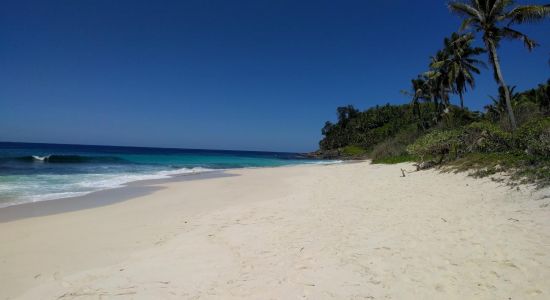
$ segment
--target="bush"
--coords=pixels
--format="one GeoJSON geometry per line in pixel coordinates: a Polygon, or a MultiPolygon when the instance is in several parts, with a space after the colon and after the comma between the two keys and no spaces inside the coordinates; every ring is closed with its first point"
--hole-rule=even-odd
{"type": "Polygon", "coordinates": [[[518,126],[522,126],[525,124],[530,122],[531,120],[541,118],[542,114],[540,110],[539,105],[530,101],[524,101],[516,104],[513,109],[516,119],[518,126]]]}
{"type": "Polygon", "coordinates": [[[487,122],[476,122],[461,128],[452,130],[436,130],[422,137],[406,149],[409,153],[422,159],[428,158],[439,157],[440,162],[449,154],[454,154],[455,158],[468,153],[481,153],[504,152],[512,149],[513,145],[511,134],[504,131],[497,126],[487,122]]]}
{"type": "Polygon", "coordinates": [[[346,156],[360,156],[366,154],[366,150],[358,146],[347,146],[342,149],[342,154],[346,156]]]}
{"type": "Polygon", "coordinates": [[[504,131],[494,124],[487,122],[476,122],[464,127],[460,137],[460,147],[461,152],[466,153],[480,152],[484,153],[493,152],[500,152],[507,151],[512,148],[513,144],[511,134],[504,131]]]}
{"type": "Polygon", "coordinates": [[[407,152],[412,155],[420,158],[421,161],[439,156],[439,162],[442,162],[446,155],[452,152],[457,152],[457,148],[461,132],[458,130],[449,130],[443,131],[439,130],[435,130],[417,139],[416,142],[407,147],[407,152]]]}
{"type": "MultiPolygon", "coordinates": [[[[542,113],[538,105],[532,102],[527,101],[523,102],[515,102],[513,109],[516,120],[517,126],[522,126],[525,124],[530,122],[531,120],[541,118],[543,114],[542,113]]],[[[513,131],[508,115],[505,111],[496,121],[499,127],[507,131],[513,131]]]]}
{"type": "Polygon", "coordinates": [[[529,154],[550,157],[550,117],[547,117],[529,122],[524,125],[517,131],[516,140],[518,147],[525,150],[529,154]]]}
{"type": "Polygon", "coordinates": [[[412,143],[416,140],[420,134],[417,126],[414,125],[401,131],[394,137],[386,140],[376,145],[372,150],[368,156],[373,160],[374,163],[393,163],[398,162],[409,161],[413,159],[407,152],[407,146],[412,143]]]}
{"type": "Polygon", "coordinates": [[[409,154],[405,153],[405,154],[384,157],[377,159],[373,159],[372,162],[374,164],[395,164],[407,162],[412,162],[416,160],[416,157],[413,156],[409,154]]]}
{"type": "Polygon", "coordinates": [[[438,126],[439,128],[444,129],[452,129],[461,127],[481,120],[481,116],[479,112],[472,112],[466,109],[462,109],[454,106],[449,106],[449,113],[444,115],[442,122],[438,126]]]}

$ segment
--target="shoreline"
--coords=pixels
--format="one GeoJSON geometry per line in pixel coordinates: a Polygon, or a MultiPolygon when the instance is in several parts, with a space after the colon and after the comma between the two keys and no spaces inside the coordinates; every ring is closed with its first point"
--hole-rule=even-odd
{"type": "Polygon", "coordinates": [[[85,209],[108,205],[118,202],[127,200],[154,192],[156,190],[155,185],[172,182],[176,182],[190,180],[200,180],[228,176],[236,176],[227,174],[228,171],[237,170],[244,170],[265,169],[306,165],[328,165],[361,162],[365,160],[354,160],[352,161],[330,161],[319,163],[312,163],[292,164],[280,166],[258,167],[249,167],[222,169],[212,169],[202,172],[171,175],[167,178],[149,179],[145,179],[127,182],[121,186],[88,192],[83,195],[28,202],[15,203],[8,206],[0,207],[0,223],[7,222],[23,218],[36,217],[85,209]]]}
{"type": "Polygon", "coordinates": [[[75,211],[110,205],[116,203],[151,194],[159,189],[158,185],[166,183],[194,180],[203,180],[211,178],[223,177],[232,175],[225,174],[225,170],[215,170],[206,172],[191,174],[182,174],[169,177],[171,178],[148,179],[129,182],[121,186],[90,192],[84,195],[31,202],[20,203],[0,208],[0,223],[8,222],[26,218],[38,217],[75,211]]]}
{"type": "Polygon", "coordinates": [[[549,190],[535,191],[528,187],[513,190],[486,179],[475,179],[462,174],[442,174],[432,170],[413,173],[401,178],[400,168],[412,168],[412,164],[380,165],[359,162],[330,165],[302,165],[271,168],[235,169],[224,171],[225,175],[201,180],[180,180],[148,183],[146,192],[106,205],[0,223],[0,293],[0,299],[22,299],[53,298],[72,299],[110,297],[126,299],[204,299],[296,298],[321,299],[382,298],[415,299],[422,298],[475,299],[546,299],[550,294],[547,283],[550,279],[550,196],[549,190]]]}

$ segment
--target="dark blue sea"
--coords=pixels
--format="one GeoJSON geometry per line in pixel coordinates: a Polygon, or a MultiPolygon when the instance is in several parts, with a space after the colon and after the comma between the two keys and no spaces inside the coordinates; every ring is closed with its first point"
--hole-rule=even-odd
{"type": "Polygon", "coordinates": [[[73,145],[0,142],[0,208],[17,204],[77,196],[100,190],[119,187],[132,181],[167,178],[178,175],[210,172],[214,170],[253,167],[271,167],[298,164],[332,163],[307,159],[296,153],[207,150],[152,148],[107,146],[73,145]]]}

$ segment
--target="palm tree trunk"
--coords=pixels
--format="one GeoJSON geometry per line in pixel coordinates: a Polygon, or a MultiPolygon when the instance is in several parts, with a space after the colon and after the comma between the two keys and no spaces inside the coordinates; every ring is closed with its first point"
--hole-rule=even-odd
{"type": "Polygon", "coordinates": [[[434,120],[436,123],[439,119],[439,103],[436,95],[434,94],[432,94],[431,97],[434,107],[434,120]]]}
{"type": "Polygon", "coordinates": [[[463,93],[461,92],[459,92],[460,101],[461,109],[464,109],[464,104],[463,93]]]}
{"type": "Polygon", "coordinates": [[[502,75],[499,59],[497,53],[496,47],[492,41],[485,41],[488,47],[489,53],[495,72],[495,76],[497,80],[499,85],[500,85],[504,92],[506,103],[508,114],[513,131],[517,128],[517,125],[512,106],[511,101],[510,93],[502,75]]]}
{"type": "Polygon", "coordinates": [[[444,89],[443,89],[440,94],[442,107],[442,111],[447,109],[449,105],[448,104],[448,98],[446,94],[444,89]]]}

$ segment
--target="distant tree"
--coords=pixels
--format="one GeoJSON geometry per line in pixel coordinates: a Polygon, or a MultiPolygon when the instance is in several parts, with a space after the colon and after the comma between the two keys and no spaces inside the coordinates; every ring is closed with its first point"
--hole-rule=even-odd
{"type": "Polygon", "coordinates": [[[449,93],[452,88],[452,83],[448,67],[449,55],[446,51],[440,50],[432,57],[429,66],[430,70],[423,74],[428,80],[430,87],[430,92],[436,104],[436,110],[440,111],[449,107],[449,93]]]}
{"type": "Polygon", "coordinates": [[[428,96],[430,97],[430,99],[434,106],[434,110],[439,113],[440,107],[439,103],[440,93],[440,83],[437,78],[436,78],[432,75],[431,77],[428,71],[422,75],[425,77],[425,84],[428,96]]]}
{"type": "Polygon", "coordinates": [[[420,100],[426,100],[427,93],[426,80],[420,75],[416,78],[411,80],[411,92],[403,91],[401,92],[406,95],[411,96],[411,100],[410,104],[413,110],[414,114],[418,115],[419,109],[420,100]]]}
{"type": "Polygon", "coordinates": [[[425,75],[434,87],[435,97],[441,100],[442,104],[446,108],[450,105],[448,95],[451,91],[459,95],[461,104],[461,108],[464,108],[464,102],[463,95],[466,90],[467,86],[474,87],[475,83],[474,74],[480,74],[478,67],[485,65],[474,57],[484,52],[483,48],[472,47],[473,35],[469,34],[461,35],[454,33],[450,37],[444,39],[444,47],[431,58],[430,69],[425,75]]]}
{"type": "Polygon", "coordinates": [[[337,108],[338,123],[326,122],[322,130],[323,138],[320,142],[320,146],[321,150],[339,149],[348,146],[358,146],[367,149],[384,140],[394,135],[405,127],[417,124],[418,120],[412,117],[409,105],[386,105],[373,107],[365,111],[359,111],[352,106],[345,106],[337,108]]]}
{"type": "Polygon", "coordinates": [[[337,113],[338,121],[342,123],[346,123],[351,119],[355,118],[359,112],[353,105],[346,105],[348,106],[338,107],[337,109],[337,113]]]}
{"type": "Polygon", "coordinates": [[[507,110],[512,128],[516,130],[517,126],[512,106],[510,94],[501,71],[500,63],[497,50],[503,38],[516,39],[523,41],[527,49],[531,50],[538,44],[524,34],[511,28],[510,25],[536,22],[550,16],[550,5],[520,5],[512,8],[513,0],[468,0],[463,2],[459,1],[454,1],[449,4],[450,10],[464,19],[460,29],[463,30],[473,27],[473,30],[482,34],[482,39],[489,54],[489,58],[494,70],[495,79],[503,90],[505,98],[507,110]]]}
{"type": "Polygon", "coordinates": [[[545,85],[541,84],[540,86],[539,84],[539,93],[538,93],[540,101],[539,104],[541,106],[541,110],[545,111],[548,114],[550,114],[550,78],[545,85]]]}
{"type": "Polygon", "coordinates": [[[422,74],[411,80],[411,87],[410,92],[406,91],[401,92],[411,98],[410,106],[412,110],[413,116],[416,116],[419,123],[420,128],[425,129],[438,120],[433,114],[433,112],[437,112],[436,93],[432,87],[433,81],[423,74],[422,74]],[[430,107],[422,104],[422,102],[429,102],[435,104],[435,109],[430,109],[430,107]]]}
{"type": "Polygon", "coordinates": [[[322,135],[326,135],[331,131],[334,126],[334,124],[332,122],[328,121],[326,121],[324,127],[322,129],[322,135]]]}
{"type": "Polygon", "coordinates": [[[449,38],[445,38],[444,43],[444,50],[448,53],[446,57],[448,61],[444,63],[454,92],[458,94],[460,99],[460,105],[463,110],[464,104],[463,94],[467,90],[467,86],[474,89],[475,83],[474,74],[480,74],[479,67],[486,65],[474,57],[486,51],[478,47],[472,47],[472,43],[474,39],[473,35],[471,34],[460,35],[454,32],[449,38]]]}
{"type": "Polygon", "coordinates": [[[533,103],[538,105],[540,112],[546,115],[550,114],[550,78],[546,83],[540,84],[535,88],[525,91],[521,93],[522,99],[533,103]]]}
{"type": "MultiPolygon", "coordinates": [[[[506,103],[506,98],[504,90],[502,87],[499,87],[499,92],[497,97],[489,96],[493,102],[485,106],[486,115],[490,120],[494,122],[498,122],[507,112],[506,103]]],[[[508,86],[508,90],[511,96],[512,102],[516,101],[519,95],[515,92],[516,86],[508,86]]]]}

